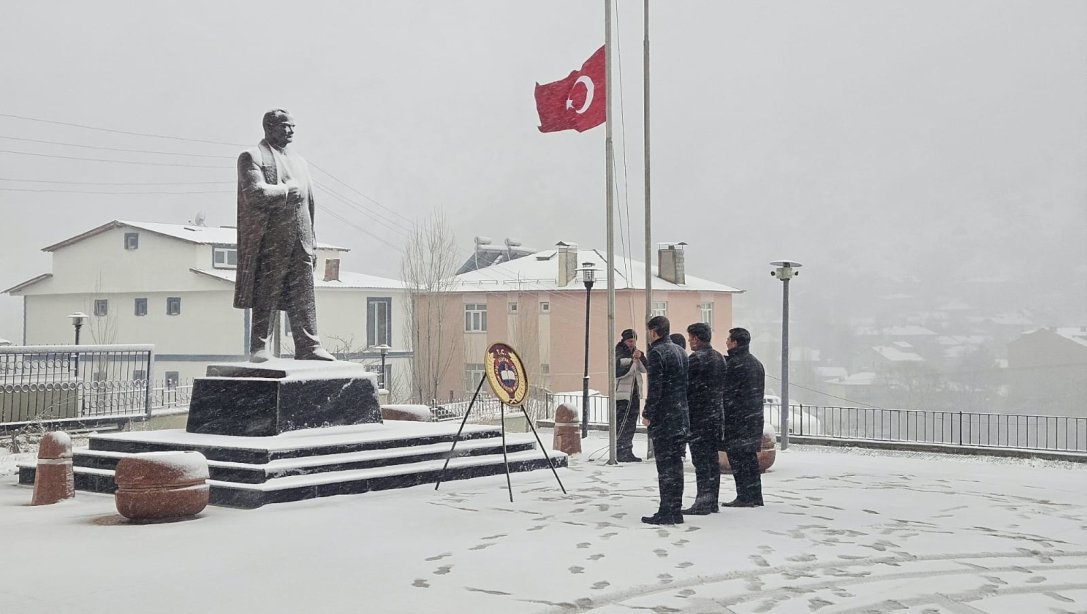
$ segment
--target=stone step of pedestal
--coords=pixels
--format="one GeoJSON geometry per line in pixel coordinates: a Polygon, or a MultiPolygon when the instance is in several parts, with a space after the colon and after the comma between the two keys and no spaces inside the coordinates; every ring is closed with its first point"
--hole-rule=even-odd
{"type": "MultiPolygon", "coordinates": [[[[267,504],[290,502],[321,497],[403,488],[436,483],[445,461],[441,459],[381,467],[348,470],[273,478],[262,484],[249,484],[209,479],[211,505],[253,509],[267,504]]],[[[460,456],[452,459],[442,478],[443,482],[502,474],[506,471],[503,455],[499,453],[474,456],[460,456]]],[[[548,457],[556,468],[566,467],[569,459],[563,453],[548,450],[533,449],[507,454],[510,473],[549,469],[548,457]]],[[[113,470],[88,467],[74,467],[76,490],[109,494],[116,490],[113,470]]],[[[19,483],[32,485],[36,468],[31,465],[19,465],[19,483]]]]}
{"type": "MultiPolygon", "coordinates": [[[[275,478],[342,470],[371,468],[433,460],[444,460],[451,452],[452,442],[442,442],[437,444],[417,445],[395,448],[384,448],[354,452],[281,459],[262,464],[242,463],[212,460],[207,461],[212,480],[243,483],[262,483],[275,478]]],[[[119,460],[131,453],[93,450],[76,450],[73,456],[74,467],[113,470],[119,460]]],[[[454,452],[455,457],[493,454],[502,455],[501,437],[489,437],[458,442],[454,452]]],[[[510,453],[536,449],[537,445],[532,436],[507,437],[506,451],[510,453]]]]}
{"type": "MultiPolygon", "coordinates": [[[[166,450],[197,450],[209,457],[211,504],[254,509],[266,504],[342,494],[350,494],[435,483],[450,452],[459,423],[389,423],[297,431],[270,437],[244,437],[185,433],[181,431],[157,431],[100,435],[91,439],[92,449],[74,451],[76,490],[111,493],[115,490],[112,469],[120,458],[135,453],[166,450]]],[[[503,473],[505,469],[500,428],[468,424],[461,435],[443,480],[456,480],[503,473]]],[[[539,449],[535,438],[524,434],[506,435],[505,448],[511,473],[549,468],[548,458],[558,467],[566,467],[568,458],[560,452],[539,449]]],[[[19,483],[33,485],[36,469],[34,464],[19,464],[19,483]]]]}
{"type": "MultiPolygon", "coordinates": [[[[189,433],[180,429],[109,434],[90,437],[89,445],[90,450],[132,453],[152,451],[185,450],[201,451],[209,460],[256,464],[262,464],[286,458],[295,458],[446,443],[452,444],[459,424],[447,422],[435,423],[403,422],[390,421],[383,424],[341,426],[293,431],[275,436],[253,437],[189,433]]],[[[479,425],[465,425],[460,441],[500,437],[500,427],[479,425]]]]}

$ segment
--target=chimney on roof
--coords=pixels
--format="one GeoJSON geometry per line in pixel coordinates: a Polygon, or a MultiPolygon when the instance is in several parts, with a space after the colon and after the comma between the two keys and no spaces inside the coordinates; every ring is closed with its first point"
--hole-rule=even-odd
{"type": "Polygon", "coordinates": [[[323,281],[339,281],[339,275],[340,259],[336,258],[327,258],[325,261],[325,268],[323,281]]]}
{"type": "Polygon", "coordinates": [[[577,244],[572,244],[561,241],[556,244],[558,257],[558,272],[557,283],[559,287],[564,287],[576,278],[578,262],[578,248],[577,244]]]}
{"type": "Polygon", "coordinates": [[[678,285],[685,285],[685,274],[684,249],[687,244],[683,242],[677,243],[664,243],[658,244],[658,274],[660,278],[678,285]]]}

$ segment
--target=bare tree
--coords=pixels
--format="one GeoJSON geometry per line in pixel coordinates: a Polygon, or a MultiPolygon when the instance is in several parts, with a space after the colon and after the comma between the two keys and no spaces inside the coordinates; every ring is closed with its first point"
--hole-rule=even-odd
{"type": "Polygon", "coordinates": [[[416,402],[425,403],[437,398],[442,380],[454,362],[454,352],[460,319],[446,303],[458,265],[455,246],[455,238],[443,214],[436,210],[421,223],[414,224],[401,261],[401,277],[406,286],[408,315],[406,333],[411,337],[414,357],[411,362],[412,391],[416,402]]]}

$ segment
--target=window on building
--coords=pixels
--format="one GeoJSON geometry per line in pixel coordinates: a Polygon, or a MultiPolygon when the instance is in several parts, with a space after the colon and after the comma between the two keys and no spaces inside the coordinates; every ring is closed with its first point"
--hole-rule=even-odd
{"type": "Polygon", "coordinates": [[[549,313],[550,311],[550,303],[547,301],[542,301],[539,303],[540,307],[540,312],[543,313],[549,313]]]}
{"type": "Polygon", "coordinates": [[[135,298],[134,303],[134,316],[146,316],[148,309],[148,298],[135,298]]]}
{"type": "Polygon", "coordinates": [[[177,387],[179,383],[179,372],[175,371],[165,371],[165,387],[168,389],[172,389],[177,387]]]}
{"type": "Polygon", "coordinates": [[[487,332],[487,304],[465,304],[465,332],[487,332]]]}
{"type": "Polygon", "coordinates": [[[392,328],[391,315],[391,305],[392,299],[388,297],[367,298],[367,347],[382,345],[392,346],[391,332],[392,328]]]}
{"type": "Polygon", "coordinates": [[[515,301],[509,301],[508,304],[508,313],[513,314],[518,313],[519,303],[515,301]]]}
{"type": "Polygon", "coordinates": [[[465,392],[474,392],[479,385],[482,378],[485,377],[485,365],[478,363],[465,363],[465,392]]]}
{"type": "Polygon", "coordinates": [[[549,375],[550,373],[550,367],[549,363],[541,363],[541,374],[544,375],[549,375]]]}
{"type": "Polygon", "coordinates": [[[181,297],[167,297],[166,302],[166,315],[181,315],[181,297]]]}
{"type": "Polygon", "coordinates": [[[655,301],[652,305],[651,317],[656,316],[667,316],[667,301],[655,301]]]}
{"type": "Polygon", "coordinates": [[[138,249],[139,238],[139,234],[134,232],[129,233],[124,233],[124,248],[127,250],[134,250],[138,249]]]}
{"type": "Polygon", "coordinates": [[[96,299],[94,302],[94,316],[108,316],[108,299],[96,299]]]}
{"type": "Polygon", "coordinates": [[[282,320],[280,324],[281,329],[283,337],[292,337],[292,328],[290,322],[289,316],[287,312],[283,310],[282,315],[282,320]]]}
{"type": "Polygon", "coordinates": [[[237,248],[232,246],[215,246],[213,249],[213,268],[235,269],[237,266],[237,248]]]}
{"type": "Polygon", "coordinates": [[[713,321],[714,303],[710,302],[706,302],[699,305],[701,317],[701,321],[713,328],[713,321]]]}

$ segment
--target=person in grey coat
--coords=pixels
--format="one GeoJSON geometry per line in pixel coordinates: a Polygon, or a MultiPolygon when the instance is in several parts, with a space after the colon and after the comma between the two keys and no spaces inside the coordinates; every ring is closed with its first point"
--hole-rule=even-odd
{"type": "Polygon", "coordinates": [[[757,507],[763,505],[761,479],[757,457],[764,426],[764,404],[765,374],[763,366],[749,351],[751,337],[749,332],[742,328],[732,328],[726,343],[728,350],[726,365],[722,428],[722,450],[726,452],[736,485],[736,498],[730,502],[721,502],[722,507],[757,507]]]}
{"type": "Polygon", "coordinates": [[[670,323],[665,316],[655,316],[648,321],[650,345],[647,358],[648,384],[643,420],[654,448],[660,494],[660,505],[656,514],[641,518],[644,523],[662,525],[684,523],[681,509],[684,483],[682,454],[685,448],[689,431],[689,421],[687,399],[687,381],[688,363],[686,353],[669,339],[670,323]]]}
{"type": "Polygon", "coordinates": [[[618,425],[617,440],[617,462],[642,462],[633,452],[633,440],[639,419],[641,399],[641,375],[646,372],[646,359],[643,353],[636,347],[637,335],[631,328],[621,332],[621,340],[616,346],[616,381],[615,385],[616,413],[618,425]]]}

